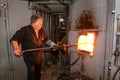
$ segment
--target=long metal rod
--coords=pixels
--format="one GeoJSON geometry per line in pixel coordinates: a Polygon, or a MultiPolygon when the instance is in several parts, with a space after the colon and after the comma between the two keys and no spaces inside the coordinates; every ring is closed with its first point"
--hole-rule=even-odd
{"type": "MultiPolygon", "coordinates": [[[[45,48],[37,48],[33,49],[23,50],[22,53],[34,51],[40,51],[44,50],[55,49],[55,48],[56,47],[47,47],[45,48]]],[[[68,47],[77,46],[79,44],[69,44],[67,45],[57,46],[56,48],[64,48],[65,46],[65,48],[68,47]]]]}

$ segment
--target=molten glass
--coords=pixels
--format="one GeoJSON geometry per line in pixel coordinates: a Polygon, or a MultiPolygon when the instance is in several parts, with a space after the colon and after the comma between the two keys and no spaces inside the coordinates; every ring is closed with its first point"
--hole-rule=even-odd
{"type": "Polygon", "coordinates": [[[90,53],[90,55],[93,55],[94,50],[95,38],[95,33],[93,32],[87,32],[87,35],[80,35],[80,37],[78,39],[78,50],[80,51],[84,51],[90,53]]]}

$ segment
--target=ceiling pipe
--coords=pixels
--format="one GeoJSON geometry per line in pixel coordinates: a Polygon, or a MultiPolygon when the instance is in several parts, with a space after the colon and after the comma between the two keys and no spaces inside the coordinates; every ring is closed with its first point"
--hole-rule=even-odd
{"type": "Polygon", "coordinates": [[[63,5],[67,8],[68,8],[68,4],[63,2],[65,1],[63,0],[58,0],[59,3],[63,5]]]}
{"type": "Polygon", "coordinates": [[[53,12],[47,5],[43,4],[43,6],[49,10],[49,11],[53,12]]]}
{"type": "MultiPolygon", "coordinates": [[[[23,1],[27,1],[36,3],[43,4],[58,4],[60,3],[56,0],[41,0],[43,1],[39,0],[20,0],[23,1]]],[[[67,1],[65,0],[64,3],[66,3],[70,4],[71,2],[72,1],[67,1]]]]}

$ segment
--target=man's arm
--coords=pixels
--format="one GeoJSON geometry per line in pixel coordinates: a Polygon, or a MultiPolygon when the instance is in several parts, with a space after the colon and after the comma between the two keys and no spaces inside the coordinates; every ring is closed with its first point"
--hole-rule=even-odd
{"type": "Polygon", "coordinates": [[[22,52],[17,41],[11,41],[12,46],[14,51],[14,53],[16,56],[20,56],[21,52],[22,52]]]}
{"type": "Polygon", "coordinates": [[[17,30],[15,34],[14,34],[10,40],[10,42],[12,45],[14,53],[16,56],[20,56],[21,51],[22,52],[19,46],[19,42],[20,44],[22,40],[25,33],[25,29],[27,28],[23,27],[21,29],[17,30]]]}

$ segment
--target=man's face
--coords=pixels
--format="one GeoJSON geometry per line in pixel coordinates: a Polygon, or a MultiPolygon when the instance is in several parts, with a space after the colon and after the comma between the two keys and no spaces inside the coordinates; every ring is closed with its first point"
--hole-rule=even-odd
{"type": "Polygon", "coordinates": [[[33,25],[35,26],[33,26],[35,30],[40,30],[42,28],[43,24],[43,20],[44,19],[41,18],[37,19],[36,23],[35,21],[33,25]]]}

